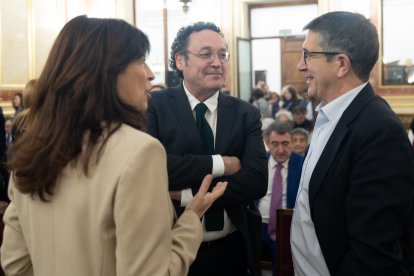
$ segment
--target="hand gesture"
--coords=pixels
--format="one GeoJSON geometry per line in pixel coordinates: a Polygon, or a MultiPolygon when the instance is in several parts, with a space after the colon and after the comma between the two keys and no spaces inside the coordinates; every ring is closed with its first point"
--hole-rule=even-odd
{"type": "Polygon", "coordinates": [[[204,214],[217,199],[222,196],[227,186],[227,182],[218,182],[211,192],[208,192],[209,187],[213,178],[211,174],[205,176],[200,187],[198,192],[187,206],[185,209],[192,210],[201,218],[204,214]]]}

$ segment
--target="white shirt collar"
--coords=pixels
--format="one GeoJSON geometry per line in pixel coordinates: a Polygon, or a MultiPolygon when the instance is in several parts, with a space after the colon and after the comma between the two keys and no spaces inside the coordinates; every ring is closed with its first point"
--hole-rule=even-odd
{"type": "MultiPolygon", "coordinates": [[[[206,100],[204,102],[210,112],[211,113],[215,112],[216,108],[217,110],[218,102],[219,90],[206,100]]],[[[183,80],[183,85],[185,92],[187,96],[192,110],[194,110],[195,106],[201,102],[193,96],[185,85],[185,83],[183,80]]]]}
{"type": "MultiPolygon", "coordinates": [[[[278,163],[271,154],[270,157],[270,164],[271,168],[274,168],[278,163]]],[[[289,157],[285,162],[281,163],[282,167],[282,168],[286,168],[288,167],[289,157]]]]}
{"type": "Polygon", "coordinates": [[[337,98],[327,104],[320,103],[315,109],[318,112],[323,112],[324,114],[330,122],[335,122],[339,120],[343,113],[352,101],[359,93],[365,86],[368,83],[366,82],[356,87],[337,98]]]}

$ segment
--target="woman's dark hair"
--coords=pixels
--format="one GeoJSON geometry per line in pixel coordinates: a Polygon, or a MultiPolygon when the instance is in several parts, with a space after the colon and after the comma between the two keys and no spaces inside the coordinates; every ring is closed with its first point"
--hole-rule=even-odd
{"type": "Polygon", "coordinates": [[[15,109],[17,110],[19,108],[23,108],[24,104],[23,106],[24,102],[23,104],[23,94],[19,92],[18,92],[13,96],[12,103],[12,104],[14,108],[15,109]],[[20,106],[15,106],[14,99],[15,97],[19,97],[20,99],[20,106]]]}
{"type": "Polygon", "coordinates": [[[253,100],[256,100],[260,98],[264,97],[264,93],[261,89],[257,88],[253,89],[253,90],[251,94],[251,98],[252,96],[253,100]]]}
{"type": "Polygon", "coordinates": [[[220,30],[220,28],[213,23],[209,22],[198,22],[191,25],[182,28],[178,31],[177,35],[172,44],[171,49],[169,64],[171,68],[176,73],[179,78],[183,79],[183,75],[182,71],[177,68],[175,59],[175,55],[178,53],[182,55],[186,58],[188,57],[187,54],[189,39],[190,35],[195,32],[199,32],[205,30],[210,30],[215,32],[219,34],[223,37],[223,35],[220,30]]]}
{"type": "Polygon", "coordinates": [[[36,85],[37,79],[31,79],[26,83],[25,88],[23,92],[23,104],[25,109],[30,108],[32,104],[34,96],[33,93],[35,85],[36,85]]]}
{"type": "Polygon", "coordinates": [[[35,97],[29,115],[29,127],[12,148],[10,167],[14,172],[17,187],[20,192],[37,196],[44,201],[50,200],[47,196],[54,194],[57,179],[65,166],[73,160],[81,162],[85,174],[87,175],[92,156],[95,156],[93,161],[98,162],[107,140],[123,123],[141,130],[146,130],[145,114],[120,99],[117,94],[117,77],[132,61],[145,57],[149,51],[150,45],[146,34],[122,20],[90,18],[79,16],[68,22],[63,28],[55,41],[41,75],[35,87],[35,97]],[[96,155],[92,155],[95,145],[102,141],[96,155]],[[77,160],[81,155],[83,143],[86,148],[81,160],[77,160]]]}
{"type": "Polygon", "coordinates": [[[22,134],[26,129],[28,124],[28,117],[30,109],[30,106],[31,108],[34,97],[34,93],[33,93],[35,85],[36,85],[37,79],[32,79],[26,83],[23,95],[24,110],[18,114],[17,115],[13,120],[12,131],[13,142],[16,143],[17,140],[22,134]]]}
{"type": "Polygon", "coordinates": [[[297,91],[294,87],[290,85],[287,85],[282,88],[282,100],[285,101],[286,101],[286,99],[284,95],[284,92],[288,91],[291,95],[291,99],[293,103],[294,102],[298,101],[298,95],[297,91]]]}

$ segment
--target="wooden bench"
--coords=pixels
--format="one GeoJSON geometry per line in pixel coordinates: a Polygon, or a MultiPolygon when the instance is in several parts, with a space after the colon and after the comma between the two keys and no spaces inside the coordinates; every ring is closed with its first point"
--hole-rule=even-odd
{"type": "Polygon", "coordinates": [[[294,276],[294,272],[291,251],[290,240],[290,236],[291,222],[293,214],[293,209],[277,209],[277,220],[276,235],[277,239],[276,254],[276,276],[294,276]]]}

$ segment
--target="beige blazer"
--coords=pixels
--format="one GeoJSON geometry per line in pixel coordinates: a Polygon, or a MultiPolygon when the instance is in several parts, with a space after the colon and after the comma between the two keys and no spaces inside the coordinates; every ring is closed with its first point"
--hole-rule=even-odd
{"type": "Polygon", "coordinates": [[[88,176],[83,175],[80,163],[67,165],[58,180],[56,193],[48,204],[20,193],[14,186],[14,182],[11,177],[9,193],[12,201],[4,216],[5,228],[3,244],[1,248],[1,263],[7,275],[65,276],[124,275],[150,276],[167,275],[186,275],[190,264],[194,259],[202,239],[202,230],[200,220],[193,211],[187,211],[174,223],[175,217],[168,191],[168,183],[165,150],[159,142],[145,133],[124,125],[110,137],[98,164],[92,166],[88,176]]]}

